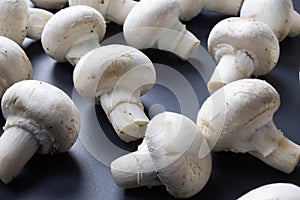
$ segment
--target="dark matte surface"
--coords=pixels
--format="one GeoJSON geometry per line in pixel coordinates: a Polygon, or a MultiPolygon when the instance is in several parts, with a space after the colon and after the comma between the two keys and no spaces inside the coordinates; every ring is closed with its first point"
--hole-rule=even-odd
{"type": "MultiPolygon", "coordinates": [[[[79,139],[74,147],[67,153],[53,156],[35,155],[27,164],[19,175],[8,185],[0,184],[0,199],[98,199],[105,200],[111,199],[115,200],[152,199],[172,199],[162,186],[150,189],[144,188],[125,190],[116,186],[111,178],[109,168],[98,161],[87,151],[79,139]]],[[[202,191],[191,199],[235,199],[249,190],[264,184],[275,182],[290,182],[300,185],[300,169],[299,164],[292,174],[288,175],[271,168],[255,158],[247,154],[221,153],[213,153],[213,169],[211,177],[208,183],[202,191]]],[[[277,67],[269,74],[261,78],[271,83],[281,95],[281,106],[275,115],[275,123],[289,138],[300,144],[299,126],[300,122],[300,86],[298,80],[298,70],[300,66],[300,36],[291,39],[287,38],[281,44],[281,57],[277,67]]],[[[48,82],[64,90],[68,95],[72,96],[72,75],[73,67],[68,64],[57,63],[44,54],[40,42],[26,41],[23,46],[34,67],[34,79],[48,82]]],[[[197,94],[199,105],[207,98],[208,94],[204,81],[187,62],[183,62],[173,55],[155,50],[144,51],[153,62],[167,64],[183,74],[188,80],[197,94]]],[[[201,13],[198,17],[187,23],[187,27],[201,40],[202,46],[206,49],[206,42],[210,30],[217,22],[226,17],[218,14],[201,13]]],[[[146,109],[154,103],[164,104],[166,110],[178,111],[178,103],[172,94],[163,87],[157,86],[143,99],[146,109]]],[[[105,117],[102,110],[97,108],[98,119],[108,130],[112,130],[105,117]]],[[[114,24],[108,24],[107,37],[122,31],[121,27],[114,24]]],[[[121,148],[131,150],[135,147],[128,147],[119,141],[111,141],[115,144],[119,144],[121,148]]],[[[295,10],[300,11],[300,2],[294,1],[295,10]]],[[[1,127],[5,121],[1,115],[1,127]]],[[[108,137],[112,140],[119,140],[115,137],[108,137]]]]}

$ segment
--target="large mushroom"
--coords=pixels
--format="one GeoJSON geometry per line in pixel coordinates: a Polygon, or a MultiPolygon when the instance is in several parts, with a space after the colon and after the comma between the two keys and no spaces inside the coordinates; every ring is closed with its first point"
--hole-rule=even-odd
{"type": "Polygon", "coordinates": [[[19,81],[28,79],[32,79],[33,73],[32,64],[23,50],[18,44],[11,40],[5,37],[0,36],[0,98],[2,97],[6,89],[8,88],[15,83],[19,81]]]}
{"type": "Polygon", "coordinates": [[[111,21],[121,25],[123,25],[126,18],[131,10],[136,4],[137,2],[133,0],[104,0],[106,1],[100,0],[69,0],[69,5],[71,6],[80,5],[84,5],[92,7],[99,11],[103,16],[103,17],[109,21],[111,21]]]}
{"type": "Polygon", "coordinates": [[[206,141],[200,132],[195,123],[188,118],[179,114],[169,112],[165,112],[157,115],[152,119],[148,125],[143,143],[139,147],[138,151],[125,155],[115,160],[111,164],[111,171],[113,179],[118,186],[125,188],[134,188],[144,186],[164,185],[169,193],[176,198],[188,198],[198,193],[206,184],[210,176],[212,165],[210,152],[206,148],[206,141]]]}
{"type": "Polygon", "coordinates": [[[233,81],[245,78],[249,78],[253,75],[257,76],[266,74],[274,68],[278,62],[280,51],[279,42],[271,29],[265,23],[252,19],[245,19],[236,17],[232,17],[223,20],[216,24],[211,31],[208,38],[208,49],[210,54],[216,61],[218,63],[208,83],[208,90],[212,93],[227,84],[233,81]]]}
{"type": "Polygon", "coordinates": [[[3,96],[1,104],[3,114],[6,121],[4,128],[4,132],[0,138],[0,178],[4,183],[8,183],[17,175],[32,156],[37,152],[41,154],[49,154],[65,152],[74,144],[77,138],[80,126],[80,118],[79,113],[75,105],[69,97],[61,90],[47,83],[34,80],[25,80],[15,84],[8,89],[3,96]]]}
{"type": "Polygon", "coordinates": [[[241,7],[241,11],[240,16],[244,18],[253,18],[261,21],[267,24],[273,30],[277,37],[279,41],[282,41],[287,35],[292,37],[300,34],[300,27],[299,23],[300,19],[300,15],[294,9],[292,0],[244,0],[243,6],[241,7]]]}
{"type": "Polygon", "coordinates": [[[33,8],[29,8],[24,0],[0,0],[0,8],[3,10],[0,14],[0,22],[1,20],[0,29],[0,35],[8,38],[12,40],[21,45],[25,38],[27,36],[33,39],[40,39],[42,30],[47,21],[53,14],[47,11],[33,8]]]}
{"type": "Polygon", "coordinates": [[[105,20],[99,12],[93,8],[87,6],[81,5],[77,5],[79,6],[74,6],[63,9],[58,12],[48,21],[43,30],[41,39],[42,45],[44,50],[50,57],[59,62],[63,62],[68,61],[73,65],[77,64],[81,57],[90,51],[100,46],[99,42],[103,39],[106,29],[105,20]]]}
{"type": "Polygon", "coordinates": [[[100,47],[86,54],[78,63],[75,68],[73,77],[74,81],[74,85],[79,94],[94,102],[96,99],[96,103],[101,103],[101,105],[119,137],[124,141],[129,142],[144,137],[146,127],[149,121],[148,117],[144,114],[144,108],[140,98],[144,94],[152,88],[156,80],[156,73],[153,65],[146,55],[133,47],[121,45],[109,45],[100,47]]]}
{"type": "Polygon", "coordinates": [[[291,173],[297,165],[300,157],[300,147],[296,144],[284,136],[282,132],[278,130],[273,121],[273,116],[280,104],[280,98],[278,93],[271,85],[264,81],[257,79],[243,79],[231,83],[218,90],[207,99],[202,106],[198,114],[197,125],[206,138],[210,147],[217,151],[230,151],[238,153],[249,153],[271,166],[286,173],[291,173]]]}
{"type": "Polygon", "coordinates": [[[158,49],[159,49],[171,52],[179,56],[180,58],[185,59],[189,58],[192,54],[200,45],[200,41],[190,32],[186,28],[179,20],[180,10],[180,3],[176,0],[141,0],[129,13],[125,21],[123,29],[126,42],[130,45],[140,49],[153,48],[157,45],[158,49]]]}

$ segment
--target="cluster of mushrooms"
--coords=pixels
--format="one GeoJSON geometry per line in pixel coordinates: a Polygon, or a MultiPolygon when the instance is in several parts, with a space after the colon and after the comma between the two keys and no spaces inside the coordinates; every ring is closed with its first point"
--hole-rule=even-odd
{"type": "MultiPolygon", "coordinates": [[[[300,16],[293,8],[292,0],[142,0],[138,2],[131,0],[31,0],[37,8],[30,8],[24,0],[1,0],[0,27],[0,61],[1,77],[0,82],[1,110],[6,121],[4,132],[0,138],[0,177],[3,183],[9,183],[35,153],[48,154],[65,152],[75,143],[80,131],[80,113],[70,98],[61,90],[45,82],[32,80],[33,69],[30,61],[20,46],[26,37],[41,41],[45,53],[58,62],[68,62],[75,67],[73,75],[74,86],[79,94],[89,100],[101,105],[119,138],[126,143],[144,138],[137,151],[121,157],[111,162],[111,172],[113,179],[118,186],[125,188],[164,185],[169,193],[176,198],[188,198],[198,193],[206,184],[210,177],[212,166],[211,151],[230,151],[240,153],[249,153],[271,166],[285,173],[291,173],[297,165],[300,157],[300,147],[283,135],[273,122],[273,116],[280,104],[280,95],[268,82],[249,77],[263,75],[271,71],[277,64],[279,57],[279,42],[286,37],[300,35],[300,16]],[[233,16],[218,22],[211,31],[208,40],[208,50],[217,63],[216,67],[207,85],[210,95],[200,108],[196,123],[179,113],[163,112],[149,119],[144,111],[141,96],[151,90],[156,81],[156,72],[151,60],[138,49],[155,48],[171,52],[184,60],[189,59],[201,43],[181,22],[191,19],[199,14],[203,10],[217,12],[233,16]],[[99,46],[105,34],[107,21],[123,25],[124,35],[128,46],[116,44],[99,46]],[[60,9],[55,14],[43,9],[60,9]]],[[[258,188],[241,197],[240,200],[290,197],[294,199],[300,198],[300,188],[292,184],[278,183],[258,188]]]]}

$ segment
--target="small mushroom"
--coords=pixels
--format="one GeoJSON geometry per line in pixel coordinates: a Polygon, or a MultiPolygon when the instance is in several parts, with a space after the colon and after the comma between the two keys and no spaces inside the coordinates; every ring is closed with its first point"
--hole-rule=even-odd
{"type": "Polygon", "coordinates": [[[185,59],[189,58],[192,54],[200,45],[200,41],[190,32],[186,28],[179,20],[180,8],[180,3],[176,0],[141,0],[130,12],[127,17],[123,27],[125,39],[128,44],[139,49],[152,48],[156,46],[156,44],[159,49],[171,52],[179,56],[180,58],[185,59]]]}
{"type": "Polygon", "coordinates": [[[100,46],[99,42],[104,36],[106,29],[105,21],[101,14],[93,8],[87,6],[81,5],[77,5],[79,6],[74,6],[63,9],[58,12],[48,21],[43,30],[41,39],[42,45],[44,50],[50,57],[59,62],[63,62],[68,61],[73,65],[77,64],[80,58],[88,52],[100,46]]]}
{"type": "Polygon", "coordinates": [[[53,15],[54,14],[50,12],[42,9],[34,8],[28,8],[30,21],[30,25],[28,27],[27,33],[27,37],[32,38],[30,39],[40,40],[41,38],[42,33],[45,26],[45,25],[48,21],[53,15]]]}
{"type": "Polygon", "coordinates": [[[273,1],[267,0],[245,0],[242,7],[240,16],[244,18],[253,18],[263,22],[267,24],[273,31],[277,37],[280,42],[288,35],[293,36],[300,34],[300,25],[296,24],[300,21],[300,16],[294,9],[292,0],[271,0],[273,1]]]}
{"type": "Polygon", "coordinates": [[[144,108],[140,98],[144,94],[151,89],[156,80],[156,75],[154,67],[148,57],[138,50],[130,46],[118,45],[108,45],[106,46],[100,47],[88,53],[79,61],[74,70],[73,78],[75,87],[79,94],[94,102],[96,99],[96,103],[100,102],[102,107],[106,113],[116,132],[123,141],[128,142],[144,137],[146,127],[149,121],[148,117],[144,114],[144,108]]]}
{"type": "Polygon", "coordinates": [[[8,38],[14,41],[20,45],[22,44],[26,36],[27,36],[33,39],[40,39],[41,35],[41,32],[47,21],[53,14],[47,11],[39,9],[33,8],[28,8],[26,2],[23,0],[2,0],[0,3],[0,7],[2,11],[0,14],[0,35],[8,38]]]}
{"type": "Polygon", "coordinates": [[[15,83],[19,81],[28,79],[32,79],[33,73],[32,64],[23,50],[18,44],[11,40],[5,37],[0,36],[0,91],[0,100],[7,88],[8,88],[15,83]]]}
{"type": "Polygon", "coordinates": [[[236,200],[268,200],[295,200],[300,199],[300,188],[296,185],[289,183],[274,183],[272,184],[268,184],[252,190],[239,198],[236,200]]]}
{"type": "Polygon", "coordinates": [[[30,0],[35,6],[45,9],[60,9],[64,7],[64,5],[69,1],[67,0],[30,0]]]}
{"type": "Polygon", "coordinates": [[[230,83],[210,96],[203,104],[198,114],[197,125],[208,141],[209,147],[217,151],[230,151],[238,153],[249,153],[271,166],[286,173],[291,173],[297,165],[300,155],[300,147],[296,144],[284,136],[282,132],[278,130],[273,121],[273,116],[280,104],[280,98],[278,93],[271,85],[264,81],[256,79],[244,79],[230,83]]]}
{"type": "Polygon", "coordinates": [[[0,179],[7,184],[17,175],[32,156],[37,152],[41,154],[49,154],[65,152],[74,144],[78,136],[80,125],[80,120],[79,113],[75,105],[69,97],[61,90],[47,83],[34,80],[25,80],[15,84],[8,89],[3,96],[1,104],[3,114],[6,121],[4,128],[4,132],[0,138],[0,179]]]}
{"type": "Polygon", "coordinates": [[[201,11],[205,4],[206,0],[178,0],[178,1],[180,5],[180,14],[179,19],[185,21],[191,20],[193,18],[198,15],[201,11]]]}
{"type": "Polygon", "coordinates": [[[100,12],[103,16],[103,17],[109,21],[115,22],[116,23],[120,25],[123,25],[126,18],[131,10],[136,4],[137,2],[133,0],[104,0],[106,1],[100,0],[69,0],[69,4],[70,6],[79,5],[86,5],[94,8],[100,12]]]}
{"type": "Polygon", "coordinates": [[[203,8],[203,10],[214,12],[216,12],[233,16],[237,16],[239,13],[244,0],[206,0],[206,2],[203,8]]]}
{"type": "Polygon", "coordinates": [[[111,164],[111,171],[113,179],[118,186],[125,188],[132,188],[144,186],[149,186],[164,185],[169,193],[176,198],[188,198],[198,193],[206,184],[210,176],[212,167],[210,151],[203,154],[203,145],[207,142],[200,132],[195,123],[188,118],[182,115],[169,112],[165,112],[157,115],[152,119],[148,125],[143,143],[139,146],[138,151],[125,155],[115,160],[111,164]]]}
{"type": "Polygon", "coordinates": [[[223,20],[215,25],[211,31],[208,38],[208,49],[210,54],[216,61],[218,63],[208,83],[208,89],[211,94],[218,89],[231,82],[239,79],[248,78],[252,75],[258,76],[266,74],[274,68],[278,61],[280,52],[279,42],[271,29],[265,23],[252,19],[247,19],[235,17],[231,17],[223,20]]]}

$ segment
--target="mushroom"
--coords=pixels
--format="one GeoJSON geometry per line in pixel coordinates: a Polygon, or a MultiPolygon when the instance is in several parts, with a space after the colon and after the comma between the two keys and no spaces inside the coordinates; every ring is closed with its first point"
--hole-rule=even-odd
{"type": "Polygon", "coordinates": [[[41,9],[35,8],[28,8],[29,14],[29,18],[30,24],[28,27],[27,33],[27,37],[32,38],[30,39],[40,40],[41,38],[42,32],[45,26],[45,25],[48,21],[53,15],[51,12],[41,9]]]}
{"type": "Polygon", "coordinates": [[[193,18],[198,15],[201,11],[205,4],[206,0],[178,0],[178,1],[180,5],[180,14],[179,19],[185,21],[191,20],[193,18]]]}
{"type": "Polygon", "coordinates": [[[0,3],[0,7],[3,11],[0,14],[0,35],[8,38],[14,41],[20,45],[22,44],[26,36],[27,36],[33,39],[40,39],[42,30],[44,26],[47,21],[53,14],[44,10],[33,8],[28,8],[26,2],[23,0],[2,0],[0,3]]]}
{"type": "Polygon", "coordinates": [[[15,84],[8,89],[3,96],[1,104],[3,114],[6,121],[4,128],[4,132],[0,138],[0,179],[6,184],[10,182],[21,170],[31,157],[37,152],[41,154],[46,154],[61,153],[67,151],[75,142],[78,136],[80,121],[79,113],[75,105],[69,97],[62,91],[54,86],[44,82],[33,80],[25,80],[15,84]]]}
{"type": "Polygon", "coordinates": [[[296,144],[284,136],[282,132],[278,130],[273,121],[273,116],[280,104],[280,98],[278,93],[271,85],[264,81],[256,79],[243,79],[231,83],[218,90],[207,99],[202,106],[198,114],[197,121],[197,125],[208,141],[208,145],[216,151],[230,151],[238,153],[249,153],[258,158],[267,164],[277,169],[286,173],[291,173],[297,165],[300,155],[300,147],[296,144]]]}
{"type": "Polygon", "coordinates": [[[273,32],[265,23],[252,19],[247,19],[235,17],[231,17],[223,20],[216,24],[211,31],[208,38],[208,49],[210,54],[216,61],[218,63],[208,83],[208,89],[211,94],[218,89],[231,82],[239,79],[248,78],[252,75],[258,76],[266,74],[274,68],[278,61],[280,52],[279,42],[273,32]]]}
{"type": "Polygon", "coordinates": [[[88,53],[79,61],[74,70],[73,78],[75,87],[79,94],[96,103],[100,103],[117,134],[123,141],[128,142],[144,137],[146,127],[149,121],[148,117],[144,114],[144,108],[140,98],[144,94],[151,89],[156,80],[156,75],[154,67],[148,57],[138,50],[132,47],[123,45],[108,45],[106,46],[100,47],[88,53]]]}
{"type": "Polygon", "coordinates": [[[69,1],[67,0],[30,0],[35,6],[46,9],[60,9],[64,7],[64,5],[69,1]]]}
{"type": "Polygon", "coordinates": [[[178,19],[180,12],[180,3],[176,0],[141,0],[129,13],[125,21],[123,29],[126,42],[130,45],[139,49],[152,48],[156,45],[159,49],[172,52],[180,57],[180,58],[185,59],[189,58],[198,47],[200,45],[200,41],[190,32],[186,28],[178,19]]]}
{"type": "Polygon", "coordinates": [[[295,36],[300,34],[300,25],[297,23],[300,21],[300,17],[298,13],[294,9],[292,0],[271,0],[273,1],[267,0],[244,0],[243,7],[242,5],[240,16],[244,18],[253,18],[261,21],[267,24],[273,31],[277,37],[280,42],[287,36],[295,36]]]}
{"type": "Polygon", "coordinates": [[[103,16],[103,17],[109,21],[112,21],[120,25],[123,25],[126,18],[131,10],[136,4],[137,2],[133,0],[104,0],[106,1],[100,0],[69,0],[69,4],[70,6],[79,5],[86,5],[94,8],[100,12],[103,16]]]}
{"type": "Polygon", "coordinates": [[[104,36],[106,29],[105,21],[101,14],[93,8],[87,6],[81,5],[77,5],[79,6],[74,6],[63,9],[56,13],[46,24],[42,33],[41,41],[44,50],[50,57],[59,62],[63,62],[68,61],[73,65],[77,64],[80,58],[88,52],[100,46],[99,42],[104,36]]]}
{"type": "Polygon", "coordinates": [[[268,184],[252,190],[239,198],[237,199],[240,200],[261,200],[272,199],[293,200],[300,199],[300,188],[296,185],[289,183],[274,183],[272,184],[268,184]]]}
{"type": "Polygon", "coordinates": [[[233,16],[237,16],[239,13],[244,0],[206,0],[206,2],[203,8],[203,10],[209,11],[216,12],[233,16]]]}
{"type": "Polygon", "coordinates": [[[198,193],[206,184],[210,176],[212,167],[210,152],[202,151],[206,143],[205,139],[193,121],[183,115],[169,112],[165,112],[157,115],[152,119],[148,125],[144,139],[137,151],[123,156],[115,160],[111,164],[111,171],[113,179],[118,186],[125,188],[132,188],[146,186],[164,185],[169,193],[176,198],[188,198],[198,193]]]}
{"type": "Polygon", "coordinates": [[[8,88],[15,83],[19,81],[28,79],[32,79],[33,73],[33,71],[31,63],[27,56],[23,50],[18,44],[11,40],[5,37],[0,36],[0,91],[0,100],[7,88],[8,88]]]}

